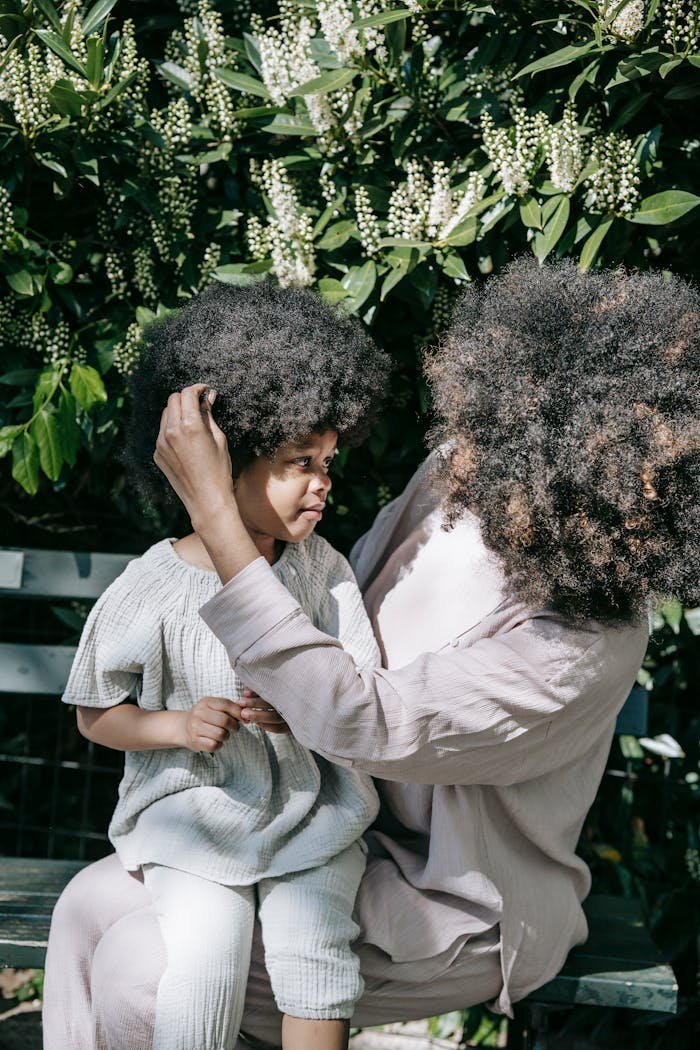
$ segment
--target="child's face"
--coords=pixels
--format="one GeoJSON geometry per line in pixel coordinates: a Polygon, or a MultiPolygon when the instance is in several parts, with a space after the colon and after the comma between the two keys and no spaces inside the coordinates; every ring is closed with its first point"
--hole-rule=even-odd
{"type": "Polygon", "coordinates": [[[269,536],[284,542],[298,543],[309,536],[321,519],[331,482],[328,472],[336,450],[338,434],[334,429],[320,433],[312,433],[298,442],[281,446],[272,458],[259,457],[243,470],[235,481],[235,493],[242,519],[253,536],[269,536]]]}

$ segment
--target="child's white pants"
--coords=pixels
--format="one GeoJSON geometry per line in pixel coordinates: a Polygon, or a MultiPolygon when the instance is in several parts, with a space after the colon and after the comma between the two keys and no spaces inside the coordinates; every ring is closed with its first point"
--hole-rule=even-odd
{"type": "Polygon", "coordinates": [[[359,930],[352,919],[352,908],[365,864],[364,850],[357,842],[322,867],[262,880],[255,886],[227,887],[179,870],[153,865],[144,865],[144,883],[153,899],[167,955],[166,969],[158,988],[153,1050],[230,1050],[235,1044],[242,1016],[250,959],[256,904],[262,927],[266,963],[278,1008],[290,1016],[321,1019],[350,1018],[363,987],[358,962],[349,946],[359,930]]]}

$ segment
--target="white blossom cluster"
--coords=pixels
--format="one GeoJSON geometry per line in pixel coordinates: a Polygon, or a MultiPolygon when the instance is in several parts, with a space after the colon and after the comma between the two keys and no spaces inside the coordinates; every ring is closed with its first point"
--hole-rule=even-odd
{"type": "Polygon", "coordinates": [[[255,216],[249,219],[247,225],[247,240],[254,258],[271,258],[273,272],[282,286],[306,287],[312,283],[315,266],[313,243],[313,222],[302,206],[298,194],[283,164],[278,159],[265,159],[259,167],[251,165],[251,178],[262,187],[274,214],[267,217],[265,227],[255,216]]]}
{"type": "Polygon", "coordinates": [[[139,109],[144,107],[148,83],[150,76],[150,68],[147,58],[139,57],[136,40],[135,27],[132,19],[128,19],[123,22],[120,34],[120,51],[115,67],[115,80],[122,80],[131,75],[136,73],[135,80],[116,98],[126,101],[127,99],[139,109]]]}
{"type": "Polygon", "coordinates": [[[151,218],[150,223],[152,238],[160,257],[165,261],[172,261],[181,250],[183,241],[194,239],[191,223],[197,199],[194,175],[172,173],[162,176],[158,183],[158,194],[159,214],[151,218]]]}
{"type": "Polygon", "coordinates": [[[555,187],[565,193],[570,193],[574,188],[583,167],[584,159],[581,133],[575,108],[572,103],[566,105],[560,124],[549,126],[545,148],[550,178],[555,187]]]}
{"type": "Polygon", "coordinates": [[[483,199],[486,188],[485,178],[478,172],[472,172],[468,177],[466,185],[462,190],[453,191],[451,201],[451,212],[438,231],[439,239],[445,239],[454,230],[465,217],[474,204],[483,199]]]}
{"type": "Polygon", "coordinates": [[[80,360],[84,358],[84,351],[76,350],[70,355],[71,343],[70,329],[64,319],[55,324],[50,325],[44,313],[35,313],[30,318],[26,339],[30,348],[40,355],[42,361],[46,364],[54,365],[70,356],[75,360],[80,360]]]}
{"type": "Polygon", "coordinates": [[[620,8],[620,0],[599,0],[600,19],[604,21],[611,17],[616,10],[618,10],[609,27],[612,32],[623,40],[631,41],[644,29],[644,21],[646,0],[628,0],[624,7],[620,8]]]}
{"type": "Polygon", "coordinates": [[[181,149],[189,144],[192,132],[192,120],[189,103],[184,95],[169,102],[167,106],[159,110],[152,110],[150,117],[150,122],[153,127],[162,137],[166,147],[169,151],[181,149]]]}
{"type": "Polygon", "coordinates": [[[128,288],[128,284],[126,260],[124,252],[118,249],[111,249],[106,252],[104,263],[105,271],[113,293],[117,297],[126,295],[128,288]]]}
{"type": "Polygon", "coordinates": [[[154,261],[148,243],[139,243],[134,239],[135,246],[132,251],[133,269],[133,283],[140,294],[145,304],[151,306],[157,304],[159,297],[154,275],[155,271],[154,261]]]}
{"type": "Polygon", "coordinates": [[[359,186],[355,192],[355,210],[360,239],[364,253],[367,257],[372,258],[379,254],[379,243],[381,234],[377,217],[371,205],[368,192],[364,186],[359,186]]]}
{"type": "Polygon", "coordinates": [[[239,129],[234,117],[234,106],[229,90],[215,75],[215,69],[231,64],[226,48],[223,18],[220,12],[212,9],[210,0],[199,0],[196,16],[185,21],[182,34],[173,34],[166,50],[166,57],[174,60],[184,69],[189,79],[191,96],[202,108],[207,115],[210,123],[217,129],[223,138],[230,141],[239,129]]]}
{"type": "Polygon", "coordinates": [[[203,289],[210,281],[212,275],[220,264],[221,258],[221,247],[215,242],[210,242],[205,249],[200,269],[200,274],[198,286],[199,290],[203,289]]]}
{"type": "Polygon", "coordinates": [[[0,185],[0,248],[4,249],[8,248],[16,232],[13,213],[13,208],[11,198],[9,192],[5,186],[0,185]]]}
{"type": "MultiPolygon", "coordinates": [[[[484,67],[475,72],[470,72],[465,76],[464,81],[470,95],[477,99],[481,99],[486,91],[490,92],[503,105],[523,105],[525,96],[524,91],[519,82],[513,80],[518,69],[516,63],[511,63],[500,69],[494,69],[489,66],[484,67]]],[[[473,57],[476,52],[475,48],[469,57],[473,57]]]]}
{"type": "Polygon", "coordinates": [[[491,115],[487,112],[482,115],[483,146],[507,194],[524,195],[530,188],[544,156],[549,130],[549,123],[544,113],[529,114],[524,107],[516,106],[512,108],[513,126],[509,128],[496,127],[491,115]]]}
{"type": "Polygon", "coordinates": [[[686,54],[696,51],[700,42],[700,2],[696,0],[665,0],[662,11],[662,17],[664,28],[664,41],[676,53],[686,54]]]}
{"type": "Polygon", "coordinates": [[[47,67],[47,52],[34,43],[28,43],[25,54],[20,53],[18,49],[13,49],[7,57],[0,90],[0,100],[12,106],[15,120],[24,136],[31,136],[42,123],[50,116],[49,93],[54,82],[47,67]]]}
{"type": "Polygon", "coordinates": [[[450,170],[446,164],[440,161],[432,163],[430,179],[426,174],[420,161],[414,158],[408,161],[406,167],[407,178],[394,189],[389,200],[387,231],[390,235],[406,239],[416,239],[443,240],[458,225],[476,201],[482,198],[485,188],[484,178],[478,173],[471,173],[463,190],[452,190],[450,170]]]}
{"type": "Polygon", "coordinates": [[[686,867],[691,878],[695,881],[700,882],[700,851],[696,848],[689,848],[685,852],[685,858],[686,867]]]}
{"type": "MultiPolygon", "coordinates": [[[[15,119],[25,136],[31,136],[51,115],[49,95],[57,80],[69,80],[78,91],[87,87],[86,81],[76,72],[63,64],[62,60],[46,47],[30,41],[23,53],[15,47],[7,55],[0,87],[0,99],[12,107],[15,119]]],[[[135,79],[117,98],[117,105],[128,99],[134,102],[143,102],[149,75],[148,60],[138,57],[133,22],[127,19],[121,30],[119,55],[115,63],[114,80],[120,80],[133,73],[137,74],[135,79]]],[[[62,9],[62,25],[74,13],[70,44],[72,51],[78,60],[85,63],[87,59],[87,46],[82,34],[78,3],[68,3],[62,9]]],[[[101,116],[106,125],[109,121],[109,111],[101,116]]],[[[7,42],[0,38],[5,48],[7,42]]]]}
{"type": "Polygon", "coordinates": [[[128,376],[132,374],[139,360],[143,347],[143,332],[138,322],[133,322],[128,327],[123,340],[113,348],[113,366],[118,373],[124,376],[128,376]]]}
{"type": "Polygon", "coordinates": [[[595,171],[585,180],[588,191],[587,203],[606,214],[612,213],[623,216],[633,213],[639,200],[639,189],[640,176],[634,145],[630,139],[620,133],[612,133],[595,139],[591,151],[591,160],[595,166],[595,171]]]}
{"type": "Polygon", "coordinates": [[[355,4],[349,0],[318,0],[317,11],[321,29],[324,37],[332,49],[343,63],[351,63],[364,57],[367,52],[373,52],[379,60],[384,60],[387,56],[383,31],[380,27],[369,27],[359,30],[351,28],[353,22],[370,17],[394,6],[382,0],[355,0],[355,4]]]}
{"type": "MultiPolygon", "coordinates": [[[[280,7],[280,17],[278,26],[266,27],[260,18],[254,16],[252,23],[261,60],[261,75],[275,105],[284,105],[292,91],[297,87],[320,76],[321,71],[311,53],[311,41],[316,32],[316,24],[304,9],[300,10],[290,3],[281,2],[280,7]]],[[[310,120],[317,132],[321,133],[329,132],[336,122],[334,107],[334,93],[305,95],[304,99],[310,120]]],[[[347,106],[347,100],[344,96],[339,102],[342,111],[347,106]]]]}

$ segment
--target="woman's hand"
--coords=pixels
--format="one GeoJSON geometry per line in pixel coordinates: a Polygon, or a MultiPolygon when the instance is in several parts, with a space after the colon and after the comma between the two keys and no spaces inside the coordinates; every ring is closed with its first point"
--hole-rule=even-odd
{"type": "Polygon", "coordinates": [[[215,753],[232,734],[238,732],[241,709],[237,703],[225,698],[207,696],[200,699],[187,713],[184,728],[184,746],[193,751],[215,753]]]}
{"type": "Polygon", "coordinates": [[[197,520],[228,504],[235,505],[231,463],[225,436],[213,419],[211,409],[216,394],[204,384],[195,384],[171,395],[163,412],[154,457],[155,464],[160,468],[183,503],[194,525],[197,520]]]}
{"type": "Polygon", "coordinates": [[[250,724],[254,724],[265,731],[271,733],[291,733],[290,728],[275,709],[268,703],[260,698],[256,693],[246,687],[239,704],[241,721],[250,724]]]}

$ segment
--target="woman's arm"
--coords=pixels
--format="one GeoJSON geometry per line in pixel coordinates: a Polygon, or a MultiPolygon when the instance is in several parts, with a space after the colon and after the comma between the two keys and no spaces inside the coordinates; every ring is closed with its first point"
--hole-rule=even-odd
{"type": "Polygon", "coordinates": [[[250,565],[202,608],[201,615],[226,647],[238,677],[279,710],[300,742],[331,760],[357,767],[379,778],[419,783],[479,784],[519,782],[563,766],[612,729],[613,720],[632,686],[646,647],[646,628],[574,630],[553,617],[512,617],[492,637],[484,637],[471,646],[423,654],[404,668],[359,671],[337,640],[317,631],[262,559],[250,565]]]}
{"type": "Polygon", "coordinates": [[[612,728],[613,717],[624,701],[643,657],[647,636],[644,627],[576,630],[545,614],[499,627],[499,632],[468,647],[424,654],[403,669],[359,672],[338,641],[316,630],[258,553],[244,527],[236,505],[225,437],[211,418],[210,403],[201,408],[199,398],[207,389],[201,384],[171,396],[163,414],[155,459],[180,496],[226,587],[202,610],[202,615],[226,647],[233,666],[243,682],[279,710],[300,742],[337,762],[353,765],[380,778],[442,784],[515,783],[560,767],[612,728]]]}
{"type": "Polygon", "coordinates": [[[239,729],[240,706],[225,698],[204,697],[190,711],[147,711],[129,702],[107,708],[77,706],[77,722],[79,730],[86,738],[103,746],[122,751],[137,751],[176,748],[186,748],[193,751],[213,753],[220,748],[225,740],[239,729]]]}

